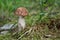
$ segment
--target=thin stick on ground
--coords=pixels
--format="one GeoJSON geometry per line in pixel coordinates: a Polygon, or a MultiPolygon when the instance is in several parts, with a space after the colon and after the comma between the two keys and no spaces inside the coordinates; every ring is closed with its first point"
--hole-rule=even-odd
{"type": "Polygon", "coordinates": [[[19,37],[17,40],[21,39],[22,37],[28,33],[30,33],[32,31],[33,27],[31,28],[19,37]]]}

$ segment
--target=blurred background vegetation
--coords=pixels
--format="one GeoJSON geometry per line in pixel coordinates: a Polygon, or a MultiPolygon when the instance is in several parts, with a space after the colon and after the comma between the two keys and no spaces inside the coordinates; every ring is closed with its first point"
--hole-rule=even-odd
{"type": "MultiPolygon", "coordinates": [[[[60,25],[59,23],[60,21],[58,21],[58,19],[60,20],[60,0],[0,0],[0,26],[3,26],[4,24],[6,24],[6,23],[14,23],[17,22],[18,16],[13,13],[15,12],[16,8],[18,8],[18,7],[26,7],[28,9],[28,16],[25,17],[26,23],[27,23],[28,27],[30,26],[31,27],[31,26],[37,26],[38,28],[40,28],[39,31],[30,34],[30,36],[28,35],[28,37],[23,37],[21,40],[40,40],[41,39],[41,40],[44,40],[44,38],[42,39],[42,37],[41,37],[44,34],[41,30],[44,30],[45,34],[47,34],[50,31],[47,26],[51,26],[52,25],[53,26],[53,25],[56,25],[58,23],[58,25],[60,25]],[[53,25],[52,24],[50,25],[51,21],[53,19],[54,22],[55,22],[55,24],[53,24],[53,25]],[[38,25],[41,26],[43,24],[44,29],[41,28],[39,27],[38,27],[38,25]],[[34,36],[32,36],[32,38],[30,39],[30,37],[31,35],[34,35],[34,36]],[[45,25],[44,24],[47,24],[47,26],[45,25]],[[48,32],[47,30],[49,30],[48,32]],[[55,21],[54,21],[55,20],[55,21]],[[58,22],[57,21],[58,21],[58,22]],[[46,26],[46,27],[45,26],[46,26]],[[40,35],[40,36],[39,35],[40,35]],[[38,36],[39,36],[39,37],[38,36]]],[[[0,40],[17,40],[11,37],[11,35],[4,35],[4,36],[0,36],[0,40]]],[[[60,38],[48,38],[48,40],[59,40],[60,38]]],[[[58,30],[57,30],[58,31],[58,30]]]]}

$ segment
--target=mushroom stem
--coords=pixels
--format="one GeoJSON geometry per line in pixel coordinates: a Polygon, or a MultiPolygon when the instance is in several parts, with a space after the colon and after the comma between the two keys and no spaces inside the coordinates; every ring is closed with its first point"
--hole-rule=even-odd
{"type": "Polygon", "coordinates": [[[26,22],[25,24],[25,20],[23,16],[19,16],[18,25],[19,30],[18,28],[19,32],[20,31],[25,28],[26,22]]]}

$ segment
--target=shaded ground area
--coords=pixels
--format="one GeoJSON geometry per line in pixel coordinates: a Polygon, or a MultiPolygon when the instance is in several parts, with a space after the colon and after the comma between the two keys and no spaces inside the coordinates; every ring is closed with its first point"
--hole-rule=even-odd
{"type": "Polygon", "coordinates": [[[59,26],[59,22],[56,23],[57,19],[54,19],[55,20],[54,23],[51,23],[52,19],[50,19],[49,23],[42,22],[43,23],[37,24],[31,27],[29,25],[24,30],[21,31],[20,34],[15,34],[15,35],[12,35],[9,33],[7,35],[0,35],[0,37],[2,37],[1,40],[3,40],[3,38],[5,38],[5,40],[17,40],[17,39],[20,39],[20,40],[60,40],[60,31],[59,31],[60,29],[59,29],[60,27],[59,28],[55,28],[59,26]],[[5,36],[7,36],[6,38],[5,36]],[[57,26],[55,27],[55,26],[57,26]],[[54,23],[55,23],[55,24],[54,23]],[[58,23],[58,24],[57,23],[58,23]],[[52,26],[52,27],[51,26],[52,26]],[[51,28],[50,27],[51,27],[51,28]]]}

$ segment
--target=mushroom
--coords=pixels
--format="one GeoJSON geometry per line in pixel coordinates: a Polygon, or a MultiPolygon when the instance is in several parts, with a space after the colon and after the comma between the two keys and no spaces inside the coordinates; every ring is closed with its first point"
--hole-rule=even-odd
{"type": "Polygon", "coordinates": [[[28,12],[26,8],[22,7],[21,7],[17,8],[17,10],[15,12],[15,14],[19,16],[18,23],[18,31],[20,31],[26,27],[26,25],[24,17],[27,16],[28,12]]]}

